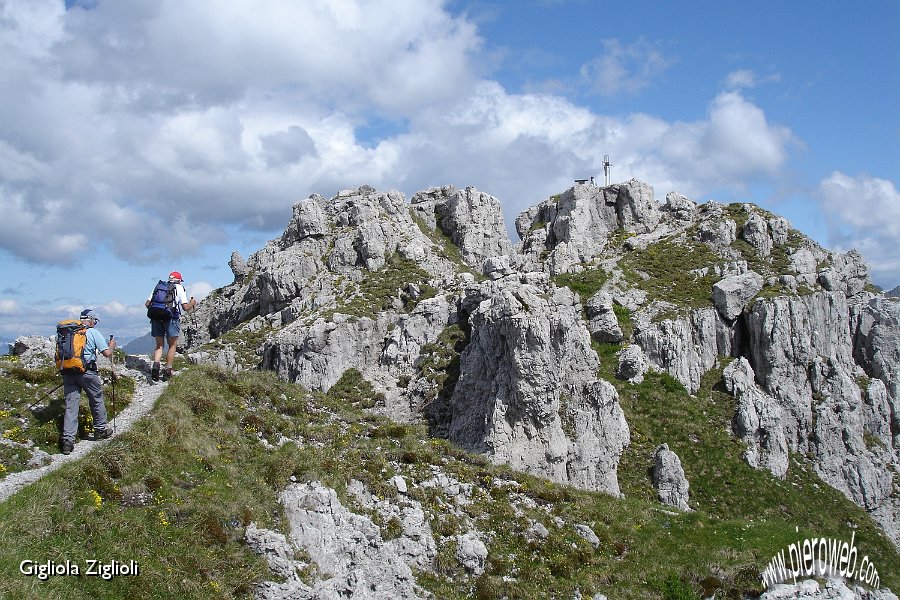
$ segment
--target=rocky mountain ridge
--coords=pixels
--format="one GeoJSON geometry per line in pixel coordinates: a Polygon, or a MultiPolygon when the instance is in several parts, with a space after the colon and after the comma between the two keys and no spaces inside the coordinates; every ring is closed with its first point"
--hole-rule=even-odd
{"type": "MultiPolygon", "coordinates": [[[[746,463],[785,478],[792,454],[808,456],[821,478],[868,511],[900,546],[900,494],[897,479],[900,420],[897,373],[900,362],[900,303],[874,291],[859,253],[831,253],[793,229],[786,220],[750,204],[697,204],[674,192],[657,204],[652,187],[635,180],[607,187],[579,184],[528,209],[515,220],[519,243],[509,242],[498,200],[473,188],[437,187],[418,193],[407,203],[399,192],[379,192],[367,186],[299,201],[283,234],[246,259],[232,255],[235,282],[212,293],[183,326],[192,360],[235,369],[260,367],[312,389],[325,390],[357,374],[375,387],[371,410],[404,421],[427,420],[432,434],[528,472],[586,489],[620,494],[616,468],[631,436],[615,387],[599,376],[597,345],[617,344],[617,377],[638,383],[650,368],[667,373],[693,393],[707,372],[722,368],[722,384],[737,402],[731,433],[746,446],[746,463]]],[[[687,483],[669,474],[653,478],[668,482],[659,496],[678,508],[690,507],[687,483]]],[[[661,453],[660,464],[675,465],[679,457],[661,453]]]]}

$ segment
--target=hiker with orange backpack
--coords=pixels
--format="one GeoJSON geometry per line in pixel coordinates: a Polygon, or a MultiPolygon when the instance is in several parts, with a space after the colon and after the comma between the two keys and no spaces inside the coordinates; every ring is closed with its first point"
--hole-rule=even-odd
{"type": "Polygon", "coordinates": [[[85,391],[93,418],[94,440],[101,440],[110,437],[111,431],[108,425],[102,387],[103,383],[97,369],[97,353],[109,358],[117,346],[115,339],[110,339],[109,343],[95,327],[99,321],[98,315],[92,309],[84,309],[81,313],[79,321],[63,321],[57,328],[56,362],[63,379],[65,398],[65,410],[63,420],[63,429],[60,445],[61,453],[68,455],[73,451],[78,425],[81,389],[85,391]]]}
{"type": "Polygon", "coordinates": [[[193,309],[197,304],[196,300],[192,297],[188,300],[183,284],[182,274],[176,270],[170,273],[167,281],[160,280],[145,303],[148,309],[147,314],[151,321],[151,334],[155,339],[156,345],[153,356],[153,363],[151,369],[151,379],[157,382],[160,378],[160,363],[164,343],[168,341],[168,349],[166,357],[166,366],[162,373],[163,381],[167,381],[172,375],[172,368],[176,352],[177,342],[180,332],[180,319],[182,312],[193,309]]]}

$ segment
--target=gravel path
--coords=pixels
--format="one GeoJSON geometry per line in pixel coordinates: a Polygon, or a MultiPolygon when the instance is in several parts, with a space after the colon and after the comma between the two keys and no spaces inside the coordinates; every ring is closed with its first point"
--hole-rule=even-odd
{"type": "MultiPolygon", "coordinates": [[[[132,424],[150,411],[167,384],[162,382],[153,384],[148,381],[147,373],[117,365],[116,370],[117,374],[134,378],[137,383],[136,389],[130,405],[120,412],[110,423],[114,430],[112,437],[101,441],[81,440],[76,443],[74,450],[68,455],[57,453],[50,456],[51,462],[43,467],[12,473],[0,482],[0,502],[4,501],[24,487],[67,463],[81,458],[131,428],[132,424]]],[[[111,398],[105,395],[104,398],[108,409],[111,405],[111,398]]]]}

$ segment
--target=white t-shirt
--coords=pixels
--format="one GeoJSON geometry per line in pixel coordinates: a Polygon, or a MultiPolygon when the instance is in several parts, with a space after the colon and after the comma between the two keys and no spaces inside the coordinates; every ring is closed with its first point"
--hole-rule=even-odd
{"type": "MultiPolygon", "coordinates": [[[[179,316],[180,316],[183,311],[182,305],[189,302],[186,292],[182,284],[176,282],[175,287],[175,296],[174,305],[179,316]]],[[[153,294],[151,293],[150,298],[149,296],[148,301],[152,301],[153,294]]]]}

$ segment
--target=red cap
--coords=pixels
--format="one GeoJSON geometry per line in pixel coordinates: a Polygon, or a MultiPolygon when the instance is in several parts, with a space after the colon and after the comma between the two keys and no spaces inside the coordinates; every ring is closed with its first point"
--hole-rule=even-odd
{"type": "Polygon", "coordinates": [[[169,274],[169,279],[172,280],[182,281],[183,279],[181,273],[177,271],[174,271],[169,274]]]}

